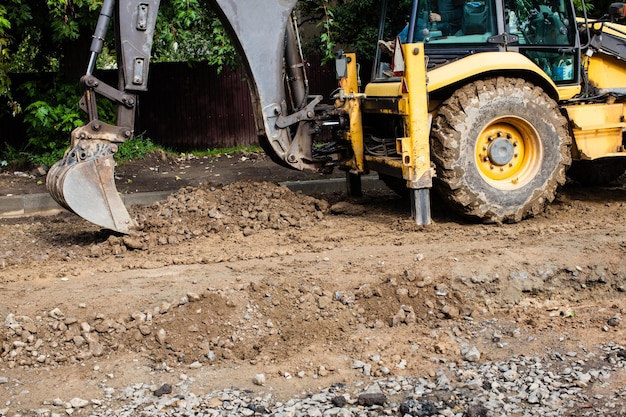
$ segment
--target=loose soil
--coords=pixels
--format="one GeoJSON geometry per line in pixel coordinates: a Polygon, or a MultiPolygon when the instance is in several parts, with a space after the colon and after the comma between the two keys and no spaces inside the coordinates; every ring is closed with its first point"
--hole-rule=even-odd
{"type": "MultiPolygon", "coordinates": [[[[198,394],[234,385],[280,401],[338,383],[353,384],[390,374],[418,376],[431,379],[451,361],[463,366],[467,347],[477,347],[481,361],[502,361],[514,355],[536,356],[594,351],[598,345],[610,342],[625,345],[626,247],[626,188],[622,182],[608,187],[584,187],[569,182],[543,214],[515,224],[484,225],[464,222],[433,197],[433,225],[417,227],[411,219],[409,203],[387,190],[371,190],[359,199],[340,194],[303,195],[276,184],[279,180],[321,178],[276,166],[259,153],[217,158],[150,159],[117,169],[118,189],[123,192],[177,189],[167,201],[130,209],[140,227],[128,237],[100,229],[71,214],[0,220],[0,317],[5,321],[0,333],[0,379],[0,406],[13,413],[41,408],[55,399],[103,398],[102,385],[119,389],[139,383],[176,385],[182,374],[196,379],[193,386],[198,394]],[[357,360],[372,365],[369,377],[352,365],[357,360]],[[267,376],[263,386],[253,384],[255,374],[267,376]]],[[[0,176],[1,195],[43,191],[38,178],[18,178],[9,174],[0,176]]],[[[626,375],[615,372],[604,384],[594,383],[585,388],[591,403],[597,394],[623,386],[626,375]]],[[[88,415],[88,408],[75,410],[76,415],[88,415]]]]}

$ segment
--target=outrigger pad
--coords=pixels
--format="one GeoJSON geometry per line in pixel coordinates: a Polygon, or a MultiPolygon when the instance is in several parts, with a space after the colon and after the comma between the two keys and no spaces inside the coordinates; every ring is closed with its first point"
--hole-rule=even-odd
{"type": "Polygon", "coordinates": [[[51,168],[46,178],[46,187],[53,198],[63,207],[85,219],[99,226],[122,233],[127,234],[135,224],[128,212],[116,188],[114,178],[114,166],[115,162],[112,154],[82,160],[76,157],[76,147],[67,153],[65,157],[51,168]]]}

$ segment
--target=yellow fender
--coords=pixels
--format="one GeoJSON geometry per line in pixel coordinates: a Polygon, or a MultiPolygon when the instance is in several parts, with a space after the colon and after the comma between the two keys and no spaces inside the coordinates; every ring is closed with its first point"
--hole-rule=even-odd
{"type": "Polygon", "coordinates": [[[500,52],[485,52],[469,56],[428,72],[428,89],[429,93],[476,76],[482,74],[504,75],[508,72],[524,72],[533,73],[542,80],[547,93],[560,101],[570,99],[579,93],[581,88],[579,84],[566,86],[557,86],[545,72],[532,61],[520,53],[500,52]]]}
{"type": "MultiPolygon", "coordinates": [[[[487,75],[505,75],[509,73],[517,73],[524,72],[533,74],[542,81],[542,85],[546,92],[558,101],[570,99],[580,93],[581,89],[580,84],[557,86],[547,74],[532,61],[520,53],[502,52],[486,52],[469,56],[441,67],[430,70],[427,75],[428,79],[427,91],[430,93],[457,83],[470,79],[474,79],[482,74],[487,75]]],[[[399,97],[403,96],[401,82],[376,83],[371,83],[366,86],[365,93],[368,97],[399,97]]],[[[528,79],[528,75],[521,78],[528,79]]]]}

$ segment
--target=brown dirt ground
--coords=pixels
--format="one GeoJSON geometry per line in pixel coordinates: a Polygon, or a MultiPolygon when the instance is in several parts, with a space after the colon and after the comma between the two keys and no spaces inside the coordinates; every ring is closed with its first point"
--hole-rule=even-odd
{"type": "MultiPolygon", "coordinates": [[[[120,192],[148,191],[153,188],[185,186],[164,202],[131,210],[141,227],[127,238],[101,230],[70,214],[14,219],[0,219],[0,317],[6,321],[0,333],[0,374],[11,381],[0,386],[0,404],[14,411],[33,409],[55,398],[102,398],[101,384],[120,389],[136,383],[175,384],[182,372],[197,379],[193,386],[198,394],[233,386],[282,399],[340,382],[349,384],[370,379],[350,366],[355,359],[371,363],[374,377],[381,376],[385,365],[394,374],[431,377],[450,360],[463,365],[463,348],[476,345],[483,361],[504,360],[513,355],[542,356],[551,352],[590,351],[603,342],[626,343],[626,325],[620,321],[626,312],[626,224],[622,218],[626,207],[626,189],[622,183],[609,187],[583,187],[569,183],[543,214],[516,224],[469,224],[453,215],[438,200],[433,202],[433,225],[417,227],[410,218],[409,204],[386,190],[372,191],[357,199],[337,194],[306,196],[275,185],[276,180],[311,178],[311,174],[292,172],[272,164],[259,154],[248,154],[226,159],[149,160],[117,170],[120,192]],[[266,386],[255,386],[251,381],[258,372],[267,375],[266,386]]],[[[0,177],[1,195],[40,191],[37,178],[28,181],[7,175],[0,177]]],[[[608,386],[589,385],[590,398],[600,390],[623,385],[626,376],[615,372],[608,386]]]]}

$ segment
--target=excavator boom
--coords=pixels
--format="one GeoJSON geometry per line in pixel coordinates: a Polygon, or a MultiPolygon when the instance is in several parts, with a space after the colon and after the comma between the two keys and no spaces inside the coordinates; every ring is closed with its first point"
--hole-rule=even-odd
{"type": "MultiPolygon", "coordinates": [[[[148,73],[151,49],[160,0],[104,0],[91,45],[91,54],[86,73],[81,80],[85,93],[79,105],[89,116],[89,122],[72,133],[72,145],[63,158],[50,169],[46,183],[51,196],[63,207],[100,226],[122,233],[129,233],[134,224],[115,187],[113,169],[115,164],[113,157],[119,144],[131,138],[133,134],[137,98],[135,92],[147,90],[148,73]],[[112,19],[116,26],[118,58],[118,88],[107,85],[93,75],[97,58],[102,50],[109,24],[112,19]],[[101,95],[117,104],[117,125],[111,125],[99,120],[96,99],[101,95]]],[[[315,160],[311,154],[312,131],[306,122],[315,119],[315,107],[322,97],[309,97],[303,61],[296,43],[295,27],[292,23],[292,12],[297,0],[208,0],[221,19],[241,57],[247,71],[259,140],[263,148],[275,162],[299,170],[324,170],[327,160],[315,160]]]]}

